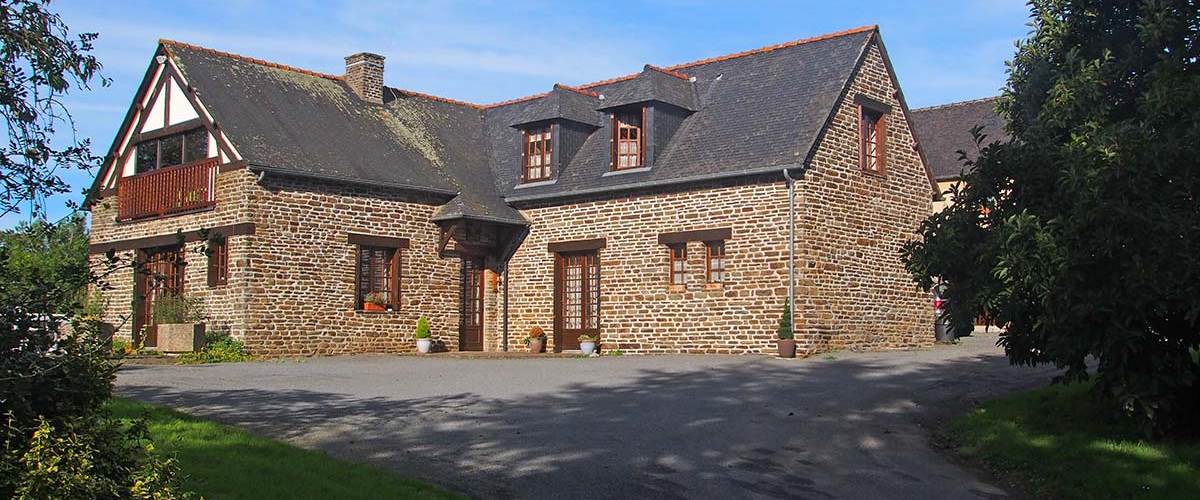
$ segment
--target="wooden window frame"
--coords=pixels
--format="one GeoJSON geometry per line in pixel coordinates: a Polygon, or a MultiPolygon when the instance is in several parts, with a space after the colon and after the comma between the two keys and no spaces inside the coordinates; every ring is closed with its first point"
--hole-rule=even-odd
{"type": "Polygon", "coordinates": [[[888,113],[884,110],[863,104],[858,104],[859,158],[860,169],[866,172],[883,176],[886,172],[887,154],[887,119],[888,113]],[[872,137],[874,141],[874,158],[868,153],[872,137]]]}
{"type": "Polygon", "coordinates": [[[229,268],[229,258],[228,239],[223,237],[210,239],[207,244],[207,285],[210,287],[222,286],[228,284],[229,268]]]}
{"type": "Polygon", "coordinates": [[[686,286],[687,278],[687,247],[686,243],[676,243],[667,245],[668,253],[668,284],[673,287],[682,287],[686,286]],[[680,264],[680,268],[676,269],[676,263],[680,264]]]}
{"type": "Polygon", "coordinates": [[[552,179],[554,174],[553,170],[554,154],[554,139],[557,127],[552,122],[542,127],[536,127],[522,130],[522,182],[527,183],[545,181],[552,179]],[[538,165],[533,165],[533,148],[536,143],[531,140],[531,136],[545,134],[542,140],[542,152],[540,156],[542,163],[538,165]],[[536,168],[544,174],[540,176],[533,176],[530,172],[536,168]]]}
{"type": "Polygon", "coordinates": [[[137,142],[132,145],[133,151],[135,173],[144,173],[175,166],[186,165],[206,160],[210,158],[208,130],[196,119],[161,130],[139,135],[137,142]],[[186,137],[200,129],[205,129],[204,140],[205,156],[201,158],[189,159],[185,157],[188,150],[186,137]],[[179,136],[180,144],[180,163],[164,165],[162,159],[162,141],[179,136]],[[154,166],[147,170],[137,172],[138,162],[138,151],[143,144],[154,143],[155,157],[154,166]]]}
{"type": "MultiPolygon", "coordinates": [[[[360,244],[355,247],[355,307],[359,312],[364,310],[365,296],[375,290],[363,290],[362,261],[364,252],[379,251],[390,252],[390,257],[385,268],[390,275],[385,277],[388,288],[389,301],[386,307],[388,311],[399,311],[402,297],[401,291],[402,275],[403,247],[390,245],[374,245],[360,244]]],[[[367,277],[368,282],[373,282],[372,277],[367,277]]],[[[373,266],[368,265],[369,271],[373,266]]]]}
{"type": "Polygon", "coordinates": [[[713,285],[722,285],[726,282],[727,268],[727,256],[724,240],[705,241],[706,283],[713,285]],[[720,278],[714,279],[714,262],[720,262],[720,278]],[[713,251],[717,248],[721,249],[719,255],[713,251]]]}
{"type": "Polygon", "coordinates": [[[610,117],[612,131],[611,144],[611,171],[617,171],[641,168],[646,165],[645,152],[647,113],[648,108],[642,105],[639,111],[625,110],[626,111],[614,110],[610,117]],[[636,143],[638,151],[636,156],[637,164],[620,166],[620,146],[622,142],[636,143]],[[625,125],[620,119],[620,115],[634,115],[640,112],[640,122],[636,127],[625,125]],[[620,140],[620,133],[622,129],[629,129],[636,130],[638,136],[636,140],[620,140]]]}

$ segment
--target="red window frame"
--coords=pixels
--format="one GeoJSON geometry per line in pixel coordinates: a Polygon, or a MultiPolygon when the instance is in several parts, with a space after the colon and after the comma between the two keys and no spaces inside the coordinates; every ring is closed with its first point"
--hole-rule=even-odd
{"type": "Polygon", "coordinates": [[[705,242],[706,252],[706,282],[712,284],[724,284],[726,276],[726,264],[725,241],[720,240],[705,242]]]}
{"type": "Polygon", "coordinates": [[[522,131],[523,141],[523,163],[522,176],[523,182],[532,182],[550,180],[553,175],[553,146],[554,124],[548,124],[544,127],[522,131]]]}
{"type": "Polygon", "coordinates": [[[619,111],[612,113],[612,170],[623,170],[641,167],[645,165],[645,137],[644,128],[646,107],[633,110],[619,111]]]}
{"type": "Polygon", "coordinates": [[[859,141],[860,149],[859,153],[860,168],[865,171],[882,175],[885,171],[887,156],[886,138],[887,126],[886,112],[859,105],[859,141]]]}
{"type": "Polygon", "coordinates": [[[669,261],[669,284],[673,286],[682,286],[686,285],[687,268],[687,248],[686,243],[679,243],[668,245],[669,261]]]}
{"type": "Polygon", "coordinates": [[[228,284],[229,264],[228,241],[224,238],[215,238],[208,241],[207,285],[211,287],[228,284]]]}
{"type": "Polygon", "coordinates": [[[386,293],[389,299],[386,307],[390,310],[398,310],[401,297],[400,289],[402,262],[402,253],[400,248],[359,245],[357,251],[355,284],[356,282],[356,308],[360,310],[364,308],[365,297],[370,293],[381,292],[386,293]]]}

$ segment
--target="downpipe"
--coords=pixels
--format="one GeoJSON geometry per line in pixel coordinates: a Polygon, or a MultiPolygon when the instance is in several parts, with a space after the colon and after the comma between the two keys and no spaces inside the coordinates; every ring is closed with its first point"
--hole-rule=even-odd
{"type": "Polygon", "coordinates": [[[787,169],[783,169],[782,171],[788,190],[789,247],[788,252],[788,269],[789,277],[788,290],[789,320],[794,332],[795,326],[795,316],[796,312],[795,301],[795,232],[796,228],[795,213],[795,184],[797,179],[792,177],[787,169]]]}

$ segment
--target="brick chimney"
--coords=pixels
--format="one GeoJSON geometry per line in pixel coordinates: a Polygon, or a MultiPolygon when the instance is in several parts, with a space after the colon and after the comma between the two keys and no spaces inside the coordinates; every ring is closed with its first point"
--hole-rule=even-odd
{"type": "Polygon", "coordinates": [[[382,105],[383,97],[384,56],[372,53],[362,52],[345,57],[345,82],[353,91],[366,101],[382,105]]]}

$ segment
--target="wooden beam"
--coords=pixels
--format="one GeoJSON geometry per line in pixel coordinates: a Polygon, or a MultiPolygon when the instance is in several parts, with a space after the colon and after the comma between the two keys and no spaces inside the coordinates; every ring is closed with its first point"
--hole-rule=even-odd
{"type": "Polygon", "coordinates": [[[119,251],[158,247],[181,243],[199,241],[205,238],[238,236],[243,235],[254,235],[256,230],[255,223],[248,222],[188,231],[180,231],[175,233],[138,238],[91,244],[88,249],[88,254],[99,254],[111,251],[119,251]]]}
{"type": "Polygon", "coordinates": [[[660,244],[668,245],[698,241],[722,241],[732,239],[732,228],[718,228],[716,229],[711,229],[661,233],[658,238],[660,244]]]}
{"type": "Polygon", "coordinates": [[[552,242],[547,245],[547,250],[552,253],[560,253],[584,251],[601,249],[606,247],[606,238],[597,238],[595,239],[577,240],[561,242],[552,242]]]}

